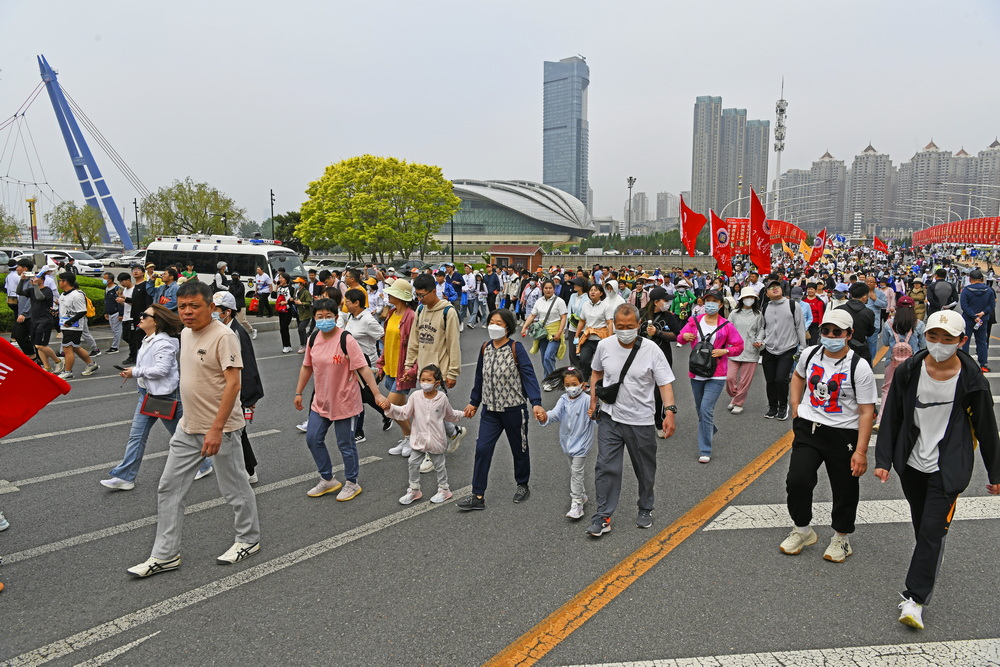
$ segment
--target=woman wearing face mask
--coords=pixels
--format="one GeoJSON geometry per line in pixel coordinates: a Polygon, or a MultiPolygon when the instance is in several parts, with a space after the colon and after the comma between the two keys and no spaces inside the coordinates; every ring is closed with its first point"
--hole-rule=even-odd
{"type": "Polygon", "coordinates": [[[699,424],[698,435],[699,463],[707,463],[711,460],[713,436],[717,429],[714,424],[714,408],[725,386],[728,369],[727,358],[739,356],[744,351],[744,341],[734,325],[719,314],[723,298],[720,292],[710,291],[704,295],[705,305],[705,315],[691,318],[682,330],[680,338],[685,343],[690,343],[693,349],[696,344],[705,339],[710,340],[713,347],[712,356],[717,359],[715,371],[711,377],[701,377],[689,372],[699,424]]]}
{"type": "Polygon", "coordinates": [[[576,348],[580,368],[586,378],[590,376],[591,370],[591,363],[599,341],[613,334],[613,312],[607,308],[606,300],[607,295],[602,286],[595,284],[590,286],[588,292],[589,300],[583,303],[577,333],[578,342],[576,348]]]}
{"type": "Polygon", "coordinates": [[[547,328],[547,335],[543,338],[536,338],[532,347],[532,352],[537,350],[542,356],[544,373],[546,377],[554,371],[560,347],[564,349],[563,334],[566,323],[568,308],[565,302],[556,296],[553,280],[545,280],[542,286],[542,298],[537,300],[521,330],[522,339],[526,336],[532,323],[537,321],[547,328]]]}
{"type": "MultiPolygon", "coordinates": [[[[683,328],[683,324],[669,308],[671,298],[664,287],[656,287],[649,291],[649,302],[642,311],[643,319],[639,329],[639,336],[650,339],[658,346],[665,355],[668,365],[672,365],[672,343],[676,342],[683,328]]],[[[657,390],[654,394],[656,415],[662,415],[662,398],[657,390]]],[[[662,429],[657,428],[656,433],[659,438],[666,438],[662,429]]]]}
{"type": "MultiPolygon", "coordinates": [[[[338,326],[349,333],[356,340],[364,355],[366,363],[371,367],[378,356],[377,345],[384,335],[384,328],[364,305],[366,293],[358,287],[347,290],[344,299],[348,312],[341,312],[338,326]]],[[[382,420],[382,431],[388,431],[392,425],[392,420],[380,409],[372,396],[362,393],[363,402],[375,408],[382,420]]],[[[359,445],[367,440],[364,429],[365,411],[361,410],[356,421],[355,441],[359,445]]]]}
{"type": "Polygon", "coordinates": [[[409,485],[407,491],[399,500],[399,504],[408,505],[423,497],[420,482],[420,468],[426,455],[430,457],[437,475],[438,487],[436,494],[429,500],[433,503],[442,503],[452,498],[445,463],[449,440],[444,425],[446,421],[456,423],[463,417],[463,413],[452,408],[446,393],[438,391],[443,383],[442,372],[436,365],[429,365],[420,370],[419,385],[421,391],[412,393],[404,406],[389,405],[388,414],[395,419],[412,422],[413,426],[410,438],[411,453],[408,460],[409,485]]]}
{"type": "Polygon", "coordinates": [[[967,340],[965,319],[955,311],[939,311],[929,316],[925,335],[927,348],[901,364],[883,407],[884,414],[877,440],[874,475],[884,483],[889,479],[891,467],[896,469],[905,496],[910,506],[916,541],[906,578],[898,622],[923,630],[922,611],[933,591],[957,497],[970,484],[977,442],[988,476],[987,493],[1000,495],[1000,442],[989,380],[981,373],[978,362],[960,349],[967,340]]]}
{"type": "Polygon", "coordinates": [[[520,313],[521,319],[525,319],[533,310],[534,306],[538,299],[542,297],[542,291],[536,279],[532,277],[527,282],[521,300],[522,307],[520,313]]]}
{"type": "Polygon", "coordinates": [[[568,282],[573,291],[569,298],[568,303],[567,331],[565,335],[570,358],[570,366],[578,366],[577,348],[578,338],[578,329],[584,305],[588,299],[587,294],[590,285],[584,277],[575,277],[568,282]]]}
{"type": "MultiPolygon", "coordinates": [[[[726,380],[726,390],[731,399],[727,407],[733,414],[741,414],[758,364],[760,350],[752,345],[745,345],[742,353],[729,359],[726,380]]],[[[748,286],[741,291],[737,309],[732,312],[729,318],[744,341],[756,341],[763,323],[757,294],[753,288],[748,286]]]]}
{"type": "Polygon", "coordinates": [[[310,379],[314,381],[314,392],[310,402],[306,436],[307,445],[315,461],[321,480],[306,493],[312,498],[339,491],[337,501],[349,501],[363,491],[358,482],[359,465],[355,431],[357,416],[364,410],[358,376],[366,383],[380,408],[385,409],[389,404],[381,395],[359,344],[351,335],[337,327],[339,312],[335,300],[323,298],[314,302],[314,316],[319,333],[308,342],[294,397],[295,410],[304,410],[303,392],[310,379]],[[333,474],[332,463],[325,441],[326,433],[333,427],[344,465],[346,484],[339,482],[333,474]]]}
{"type": "MultiPolygon", "coordinates": [[[[388,399],[393,405],[401,406],[406,403],[408,391],[416,386],[414,380],[404,380],[406,352],[415,315],[414,307],[415,299],[411,284],[406,279],[397,279],[385,292],[392,310],[386,322],[383,353],[376,363],[376,376],[389,393],[388,399]]],[[[409,457],[411,452],[410,441],[411,430],[409,420],[397,420],[403,436],[395,446],[388,450],[389,454],[409,457]]]]}
{"type": "Polygon", "coordinates": [[[527,434],[528,415],[527,402],[531,404],[536,419],[546,414],[541,405],[540,389],[529,356],[521,343],[510,339],[516,329],[515,316],[507,309],[496,309],[490,315],[487,331],[491,340],[483,344],[478,359],[474,384],[469,404],[464,411],[465,418],[473,418],[480,406],[484,407],[476,445],[471,495],[457,503],[459,509],[465,511],[486,509],[484,497],[495,447],[501,435],[506,433],[514,461],[514,475],[517,486],[513,499],[513,503],[521,503],[529,497],[530,461],[527,434]]]}

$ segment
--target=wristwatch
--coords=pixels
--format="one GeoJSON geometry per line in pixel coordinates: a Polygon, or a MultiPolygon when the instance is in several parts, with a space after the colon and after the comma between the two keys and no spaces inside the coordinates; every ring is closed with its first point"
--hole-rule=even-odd
{"type": "Polygon", "coordinates": [[[670,411],[676,415],[677,413],[677,406],[675,405],[666,405],[668,406],[664,406],[664,410],[670,411]]]}

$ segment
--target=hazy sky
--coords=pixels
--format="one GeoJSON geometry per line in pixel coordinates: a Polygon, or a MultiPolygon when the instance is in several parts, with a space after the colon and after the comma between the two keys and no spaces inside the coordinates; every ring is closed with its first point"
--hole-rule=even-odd
{"type": "MultiPolygon", "coordinates": [[[[989,1],[694,2],[569,0],[280,2],[200,0],[196,2],[0,0],[0,120],[11,115],[40,81],[35,56],[44,53],[65,87],[151,191],[188,175],[230,194],[256,221],[267,217],[269,188],[276,190],[278,212],[299,208],[308,182],[319,177],[327,164],[368,152],[440,165],[448,178],[541,180],[543,62],[582,53],[589,65],[590,174],[595,214],[621,216],[628,175],[637,177],[636,191],[677,193],[690,187],[693,104],[697,95],[719,95],[725,106],[747,108],[749,117],[773,121],[782,75],[789,104],[783,169],[806,168],[826,150],[849,163],[870,141],[899,165],[932,138],[942,149],[980,151],[1000,133],[1000,82],[996,77],[1000,3],[989,1]]],[[[83,201],[50,105],[43,93],[25,116],[49,181],[60,197],[83,201]]],[[[120,207],[138,195],[91,141],[120,207]]],[[[0,166],[0,175],[34,181],[22,151],[11,160],[9,147],[0,166]]],[[[23,208],[21,191],[0,184],[3,203],[23,208]]],[[[0,151],[10,134],[0,132],[0,151]]]]}

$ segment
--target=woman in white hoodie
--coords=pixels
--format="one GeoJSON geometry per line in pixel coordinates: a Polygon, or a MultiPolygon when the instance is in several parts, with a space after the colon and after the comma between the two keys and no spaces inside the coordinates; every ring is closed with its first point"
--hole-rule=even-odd
{"type": "MultiPolygon", "coordinates": [[[[124,458],[110,473],[110,479],[101,480],[102,485],[112,490],[132,490],[141,464],[148,436],[156,421],[161,420],[172,437],[182,415],[179,390],[179,368],[178,355],[180,343],[178,337],[183,327],[178,315],[159,304],[152,304],[138,316],[138,326],[145,334],[137,354],[137,362],[133,367],[125,369],[118,374],[125,379],[136,378],[138,382],[138,398],[124,458]],[[179,401],[173,419],[163,419],[142,414],[140,409],[147,394],[160,398],[179,401]]],[[[205,458],[195,479],[200,479],[212,472],[211,459],[205,458]]]]}

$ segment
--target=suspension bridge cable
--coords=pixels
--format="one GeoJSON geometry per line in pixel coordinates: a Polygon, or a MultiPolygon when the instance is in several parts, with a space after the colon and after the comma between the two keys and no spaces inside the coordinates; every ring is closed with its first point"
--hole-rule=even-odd
{"type": "Polygon", "coordinates": [[[0,131],[15,121],[19,115],[23,115],[31,105],[40,93],[43,86],[44,86],[44,82],[40,82],[24,102],[20,106],[13,115],[0,122],[0,131]]]}
{"type": "Polygon", "coordinates": [[[24,124],[31,142],[33,151],[34,151],[44,182],[47,182],[47,176],[44,170],[44,167],[37,150],[37,147],[33,139],[33,134],[31,133],[30,126],[27,121],[26,116],[24,116],[24,124]]]}

